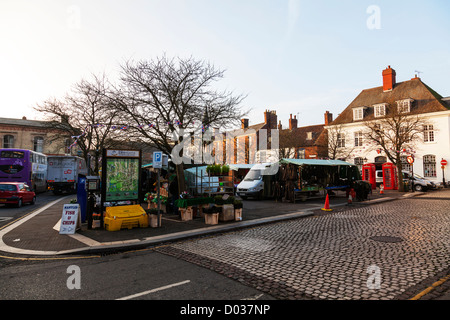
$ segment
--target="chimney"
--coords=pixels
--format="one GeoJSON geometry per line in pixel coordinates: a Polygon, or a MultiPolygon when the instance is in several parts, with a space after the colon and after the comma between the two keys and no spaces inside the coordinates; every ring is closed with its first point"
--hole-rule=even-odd
{"type": "Polygon", "coordinates": [[[249,123],[249,119],[244,118],[242,119],[241,120],[241,128],[244,129],[248,128],[249,123]]]}
{"type": "Polygon", "coordinates": [[[383,70],[382,74],[383,78],[383,91],[385,92],[393,90],[394,87],[396,83],[396,74],[395,70],[388,66],[388,68],[384,70],[383,70]]]}
{"type": "Polygon", "coordinates": [[[290,114],[289,124],[289,128],[290,130],[297,129],[297,126],[298,122],[295,115],[294,118],[292,118],[292,114],[290,114]]]}
{"type": "Polygon", "coordinates": [[[280,130],[282,130],[282,126],[281,121],[280,119],[278,126],[278,130],[282,131],[280,130]]]}
{"type": "Polygon", "coordinates": [[[333,114],[328,111],[326,111],[324,115],[325,119],[325,124],[326,126],[332,123],[330,122],[333,122],[333,114]]]}
{"type": "Polygon", "coordinates": [[[265,124],[267,125],[268,129],[276,129],[277,127],[277,118],[276,111],[272,110],[266,110],[264,113],[265,124]]]}

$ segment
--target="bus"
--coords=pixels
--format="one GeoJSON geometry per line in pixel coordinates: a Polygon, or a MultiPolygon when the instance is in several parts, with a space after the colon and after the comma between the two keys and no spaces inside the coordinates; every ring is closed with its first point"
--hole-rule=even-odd
{"type": "Polygon", "coordinates": [[[47,156],[44,154],[24,149],[0,149],[0,182],[22,182],[26,184],[36,192],[45,192],[47,189],[47,156]]]}

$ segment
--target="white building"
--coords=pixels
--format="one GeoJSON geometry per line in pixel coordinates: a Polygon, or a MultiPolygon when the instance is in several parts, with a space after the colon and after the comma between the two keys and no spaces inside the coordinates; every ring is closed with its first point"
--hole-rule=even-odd
{"type": "Polygon", "coordinates": [[[407,81],[396,83],[396,71],[389,66],[387,69],[383,70],[383,86],[363,90],[343,112],[327,127],[329,138],[329,153],[332,149],[331,140],[339,148],[335,158],[342,158],[349,162],[353,162],[361,167],[365,163],[375,163],[379,166],[385,162],[390,161],[380,146],[372,144],[367,137],[368,123],[379,122],[392,114],[392,110],[413,117],[418,117],[422,119],[421,131],[418,139],[399,151],[404,165],[403,170],[411,169],[406,161],[407,155],[413,155],[415,160],[413,166],[414,172],[438,184],[442,182],[444,176],[446,183],[450,178],[450,164],[443,170],[440,163],[443,158],[450,162],[450,97],[444,98],[424,83],[417,76],[407,81]]]}

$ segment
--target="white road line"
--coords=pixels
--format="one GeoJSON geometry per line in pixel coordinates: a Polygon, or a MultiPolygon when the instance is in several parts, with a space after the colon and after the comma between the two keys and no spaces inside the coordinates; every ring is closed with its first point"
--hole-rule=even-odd
{"type": "Polygon", "coordinates": [[[70,196],[67,196],[54,201],[53,201],[42,207],[37,209],[21,218],[9,225],[4,228],[0,229],[0,251],[15,253],[25,254],[48,255],[52,255],[57,253],[57,251],[38,251],[22,249],[14,248],[7,246],[3,241],[3,236],[15,228],[29,220],[57,203],[68,198],[70,196]]]}
{"type": "Polygon", "coordinates": [[[173,287],[174,287],[186,284],[190,282],[190,280],[186,280],[181,282],[180,282],[165,286],[150,290],[125,297],[117,299],[115,300],[127,300],[135,298],[141,296],[156,292],[172,288],[173,287]]]}

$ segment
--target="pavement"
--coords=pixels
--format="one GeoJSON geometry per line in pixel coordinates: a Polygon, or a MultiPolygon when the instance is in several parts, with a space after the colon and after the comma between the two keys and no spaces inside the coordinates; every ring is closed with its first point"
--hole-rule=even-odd
{"type": "MultiPolygon", "coordinates": [[[[308,200],[304,202],[290,203],[278,203],[273,200],[256,201],[248,200],[244,202],[243,217],[242,221],[222,222],[213,226],[205,224],[204,218],[194,216],[192,221],[182,221],[178,215],[163,214],[160,228],[143,228],[123,229],[119,231],[108,231],[104,229],[87,229],[87,223],[82,223],[81,228],[73,235],[59,235],[59,223],[61,218],[63,205],[70,202],[74,195],[70,195],[51,202],[0,228],[0,252],[23,256],[56,256],[74,254],[93,254],[118,251],[133,250],[189,238],[233,231],[242,228],[247,228],[259,225],[310,216],[316,211],[324,207],[323,200],[308,200]]],[[[367,205],[424,194],[420,192],[408,193],[401,193],[397,191],[385,190],[384,194],[380,195],[378,189],[370,195],[368,200],[361,202],[352,201],[352,206],[367,205]]],[[[349,205],[345,193],[339,193],[335,196],[330,196],[330,208],[344,208],[349,205]]],[[[146,204],[141,205],[146,209],[146,204]]]]}

